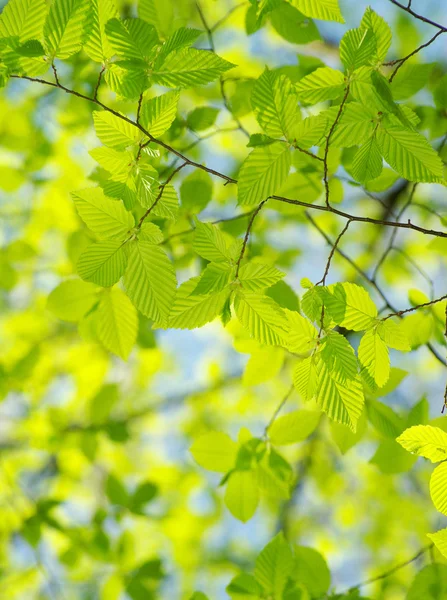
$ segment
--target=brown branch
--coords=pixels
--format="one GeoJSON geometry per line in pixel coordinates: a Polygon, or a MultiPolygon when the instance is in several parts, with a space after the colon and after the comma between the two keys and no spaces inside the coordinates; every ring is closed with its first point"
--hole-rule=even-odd
{"type": "Polygon", "coordinates": [[[273,414],[271,418],[266,426],[264,430],[264,439],[268,439],[268,435],[269,431],[273,425],[277,418],[279,414],[287,402],[294,390],[294,386],[293,383],[276,408],[275,409],[273,414]]]}
{"type": "Polygon", "coordinates": [[[328,155],[329,151],[330,139],[341,117],[343,110],[345,104],[347,100],[349,94],[350,88],[349,83],[346,87],[344,96],[340,104],[338,112],[336,117],[330,129],[326,138],[323,161],[324,165],[324,172],[323,177],[325,189],[325,199],[326,207],[330,209],[329,196],[330,192],[329,188],[328,171],[328,155]]]}
{"type": "Polygon", "coordinates": [[[415,555],[403,562],[396,565],[390,569],[379,575],[374,577],[350,587],[347,593],[351,591],[387,578],[403,568],[414,562],[433,547],[433,543],[432,543],[420,549],[415,555]]]}
{"type": "Polygon", "coordinates": [[[405,63],[408,59],[415,55],[423,49],[431,45],[441,34],[445,33],[446,30],[440,29],[429,41],[421,45],[413,51],[403,58],[394,60],[383,64],[386,66],[390,66],[397,65],[389,78],[389,81],[391,84],[398,71],[405,63]]]}
{"type": "Polygon", "coordinates": [[[268,199],[263,200],[253,212],[249,221],[242,245],[240,254],[236,264],[235,280],[238,278],[241,262],[243,258],[249,238],[252,226],[256,217],[268,199]]]}
{"type": "MultiPolygon", "coordinates": [[[[231,110],[230,104],[225,90],[225,82],[222,76],[219,77],[221,95],[223,100],[224,106],[238,126],[238,129],[248,137],[250,136],[249,132],[245,129],[238,117],[235,116],[231,110]]],[[[199,1],[196,1],[196,6],[199,16],[204,27],[207,35],[210,46],[211,51],[215,54],[215,45],[213,35],[213,28],[209,26],[202,9],[199,1]]],[[[233,9],[228,12],[233,12],[233,9]]]]}
{"type": "Polygon", "coordinates": [[[444,26],[412,10],[411,6],[411,2],[406,6],[402,4],[396,0],[390,0],[391,3],[400,8],[417,19],[423,22],[433,26],[443,31],[447,31],[447,27],[444,26]]]}
{"type": "Polygon", "coordinates": [[[385,321],[390,318],[394,316],[400,317],[405,314],[418,310],[425,307],[430,306],[443,301],[447,299],[447,294],[443,296],[425,303],[423,303],[407,309],[394,312],[389,314],[380,320],[385,321]]]}
{"type": "Polygon", "coordinates": [[[185,162],[175,169],[166,180],[164,183],[159,186],[159,192],[154,202],[146,211],[142,216],[139,221],[137,225],[137,229],[140,229],[144,221],[157,205],[161,198],[165,188],[170,182],[176,174],[188,164],[185,162]]]}
{"type": "MultiPolygon", "coordinates": [[[[106,111],[136,127],[147,137],[149,141],[159,145],[167,151],[173,154],[192,167],[200,169],[223,180],[228,184],[237,184],[237,179],[190,159],[181,152],[170,146],[165,142],[154,137],[140,124],[104,104],[98,100],[90,97],[61,85],[37,78],[17,75],[11,75],[11,77],[37,82],[52,87],[60,89],[67,93],[96,104],[106,111]]],[[[391,221],[353,215],[329,206],[318,205],[277,195],[273,195],[268,198],[318,211],[330,212],[339,216],[352,221],[368,223],[374,225],[411,229],[427,235],[438,237],[447,238],[447,232],[439,231],[425,228],[412,223],[409,219],[407,223],[402,223],[391,221]]]]}
{"type": "Polygon", "coordinates": [[[94,100],[96,100],[98,95],[99,89],[102,79],[103,74],[105,70],[105,66],[103,66],[100,71],[99,73],[97,82],[94,90],[94,94],[93,96],[94,100]]]}
{"type": "Polygon", "coordinates": [[[348,220],[344,227],[336,239],[335,242],[331,243],[332,248],[328,257],[324,273],[322,279],[314,285],[326,285],[326,279],[328,275],[332,259],[338,247],[340,241],[343,236],[347,231],[352,220],[348,220]]]}
{"type": "Polygon", "coordinates": [[[136,123],[139,123],[141,111],[142,104],[143,98],[143,94],[142,92],[139,96],[137,108],[136,121],[136,123]]]}
{"type": "Polygon", "coordinates": [[[241,8],[248,5],[248,2],[243,2],[239,4],[234,6],[220,19],[212,26],[211,25],[210,31],[213,33],[230,17],[232,13],[241,8]]]}
{"type": "MultiPolygon", "coordinates": [[[[375,289],[384,302],[387,308],[397,314],[397,310],[390,301],[376,281],[370,278],[366,272],[350,257],[337,246],[336,252],[345,259],[363,279],[375,289]]],[[[334,243],[308,212],[304,214],[308,220],[327,242],[332,245],[334,243]]],[[[433,346],[430,342],[425,345],[431,353],[438,361],[441,364],[445,367],[447,367],[446,362],[433,346]]],[[[398,315],[400,319],[404,317],[398,315]]]]}
{"type": "MultiPolygon", "coordinates": [[[[220,218],[209,223],[213,224],[217,224],[225,222],[231,222],[243,218],[250,217],[256,209],[243,213],[238,214],[234,216],[225,218],[220,218]]],[[[193,233],[195,231],[195,227],[191,227],[191,228],[172,234],[164,239],[160,244],[163,245],[169,241],[174,238],[179,237],[193,233]]]]}

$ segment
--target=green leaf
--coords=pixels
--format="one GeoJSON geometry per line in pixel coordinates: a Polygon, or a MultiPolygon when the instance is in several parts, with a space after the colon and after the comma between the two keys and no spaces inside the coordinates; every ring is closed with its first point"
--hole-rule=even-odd
{"type": "Polygon", "coordinates": [[[245,523],[252,518],[256,511],[259,501],[259,492],[255,476],[253,472],[249,470],[242,471],[238,470],[232,472],[229,478],[224,497],[225,503],[232,515],[237,519],[245,523]]]}
{"type": "Polygon", "coordinates": [[[434,544],[437,549],[443,556],[447,558],[447,527],[446,529],[442,529],[436,532],[431,534],[427,534],[427,536],[434,544]]]}
{"type": "Polygon", "coordinates": [[[433,70],[433,64],[412,64],[407,62],[398,70],[390,85],[394,100],[401,100],[409,98],[427,85],[430,76],[433,70]]]}
{"type": "Polygon", "coordinates": [[[283,345],[287,336],[288,328],[288,322],[284,312],[271,298],[250,292],[244,292],[237,295],[234,302],[234,306],[236,315],[243,326],[249,333],[254,338],[261,343],[268,345],[283,345]]]}
{"type": "Polygon", "coordinates": [[[276,73],[266,69],[262,75],[256,81],[252,91],[251,100],[252,104],[258,123],[268,136],[275,138],[279,138],[283,137],[290,140],[294,129],[295,123],[300,117],[298,105],[298,98],[290,80],[285,76],[276,73]]]}
{"type": "Polygon", "coordinates": [[[430,495],[436,509],[443,514],[447,515],[447,462],[443,462],[436,467],[431,476],[430,481],[430,495]]]}
{"type": "Polygon", "coordinates": [[[34,40],[42,38],[43,27],[47,11],[47,6],[45,0],[9,0],[4,7],[0,19],[0,33],[2,38],[17,38],[16,44],[22,44],[28,40],[34,40]]]}
{"type": "Polygon", "coordinates": [[[316,400],[321,409],[334,421],[347,425],[355,432],[356,428],[357,422],[362,412],[364,402],[363,389],[359,377],[344,382],[340,379],[339,370],[330,370],[327,365],[323,360],[316,361],[317,379],[316,400]]]}
{"type": "Polygon", "coordinates": [[[267,199],[268,197],[277,192],[286,179],[291,165],[291,154],[286,144],[280,143],[276,143],[269,146],[256,147],[245,160],[239,172],[238,193],[238,202],[242,205],[250,205],[267,199]]]}
{"type": "Polygon", "coordinates": [[[378,432],[382,435],[393,439],[400,435],[405,427],[404,421],[394,412],[392,408],[376,400],[369,399],[366,405],[368,419],[378,432]]]}
{"type": "Polygon", "coordinates": [[[296,311],[287,310],[286,313],[289,321],[290,329],[287,344],[290,351],[299,354],[308,354],[315,346],[315,341],[318,335],[318,332],[311,322],[296,311]]]}
{"type": "Polygon", "coordinates": [[[169,317],[169,327],[179,329],[193,329],[201,327],[217,318],[221,313],[228,296],[228,290],[206,296],[192,295],[199,282],[199,277],[195,277],[183,283],[178,289],[169,317]]]}
{"type": "Polygon", "coordinates": [[[220,292],[228,286],[234,274],[234,269],[227,263],[218,262],[216,263],[209,263],[201,275],[199,283],[192,293],[195,295],[203,295],[220,292]]]}
{"type": "Polygon", "coordinates": [[[270,380],[277,376],[283,366],[284,360],[284,352],[283,348],[265,346],[261,346],[260,348],[252,352],[250,358],[245,367],[243,377],[243,385],[248,386],[257,385],[270,380]]]}
{"type": "Polygon", "coordinates": [[[153,208],[152,213],[162,218],[168,219],[175,220],[179,207],[179,202],[176,189],[170,184],[164,186],[162,194],[159,201],[157,203],[153,208]]]}
{"type": "Polygon", "coordinates": [[[77,263],[77,269],[78,273],[82,279],[95,283],[104,287],[109,287],[116,283],[123,275],[127,265],[127,255],[121,242],[113,240],[106,240],[91,245],[81,254],[77,263]]]}
{"type": "Polygon", "coordinates": [[[90,7],[88,0],[54,0],[50,7],[49,13],[44,26],[44,37],[48,53],[53,57],[65,59],[80,51],[85,41],[87,35],[86,22],[90,7]]]}
{"type": "Polygon", "coordinates": [[[339,8],[338,0],[293,0],[293,3],[300,12],[309,17],[312,17],[318,19],[330,21],[335,21],[341,23],[345,22],[339,8]]]}
{"type": "Polygon", "coordinates": [[[124,207],[120,201],[114,200],[105,196],[101,188],[88,188],[73,193],[74,202],[79,215],[89,228],[101,238],[114,238],[123,239],[134,226],[134,218],[124,207]]]}
{"type": "Polygon", "coordinates": [[[269,17],[273,27],[279,35],[289,42],[295,44],[306,44],[321,39],[319,32],[314,22],[301,13],[293,6],[287,2],[280,2],[279,6],[270,12],[269,17]]]}
{"type": "Polygon", "coordinates": [[[141,110],[140,119],[141,124],[147,129],[152,136],[159,137],[169,129],[176,116],[179,97],[179,91],[173,91],[162,95],[154,97],[144,102],[141,110]]]}
{"type": "Polygon", "coordinates": [[[363,369],[367,372],[368,375],[378,387],[383,387],[388,380],[390,373],[390,360],[387,346],[375,330],[371,329],[365,333],[360,342],[358,353],[359,360],[363,369]]]}
{"type": "Polygon", "coordinates": [[[77,279],[65,281],[58,285],[48,296],[47,307],[57,318],[67,321],[76,322],[80,320],[98,301],[97,287],[96,286],[77,279]]]}
{"type": "MultiPolygon", "coordinates": [[[[308,148],[314,145],[320,145],[327,130],[328,122],[324,115],[328,113],[320,113],[322,114],[310,116],[296,123],[294,130],[294,140],[297,144],[299,146],[303,148],[308,148]]],[[[332,136],[331,138],[331,144],[332,142],[332,136]]]]}
{"type": "Polygon", "coordinates": [[[182,205],[185,209],[198,213],[204,209],[212,199],[213,187],[213,182],[209,174],[203,170],[197,169],[184,178],[180,187],[180,190],[182,205]]]}
{"type": "Polygon", "coordinates": [[[228,250],[225,238],[223,234],[216,225],[209,223],[203,223],[197,220],[194,238],[194,249],[199,255],[207,260],[214,262],[228,262],[229,258],[228,250]]]}
{"type": "Polygon", "coordinates": [[[367,329],[372,325],[377,314],[377,308],[364,288],[352,283],[338,283],[325,289],[328,291],[324,294],[324,303],[336,323],[348,329],[359,331],[367,329]]]}
{"type": "Polygon", "coordinates": [[[138,0],[138,15],[143,19],[154,26],[162,37],[166,37],[171,32],[174,20],[174,4],[167,2],[164,0],[138,0]]]}
{"type": "Polygon", "coordinates": [[[106,481],[105,486],[105,490],[107,497],[111,503],[120,506],[126,507],[128,502],[129,498],[127,491],[125,487],[113,474],[109,474],[106,481]]]}
{"type": "Polygon", "coordinates": [[[294,565],[294,558],[289,545],[286,541],[281,531],[272,541],[268,543],[257,557],[254,572],[254,576],[266,592],[276,598],[279,598],[283,592],[287,581],[292,572],[294,565]]]}
{"type": "Polygon", "coordinates": [[[326,337],[321,341],[319,356],[327,368],[340,383],[347,383],[357,378],[358,371],[357,362],[353,348],[344,336],[335,331],[330,331],[326,337]]]}
{"type": "Polygon", "coordinates": [[[319,598],[325,595],[328,591],[331,581],[331,575],[327,563],[321,554],[312,548],[294,545],[295,559],[295,564],[291,575],[295,582],[304,584],[305,588],[311,594],[312,598],[319,598]]]}
{"type": "Polygon", "coordinates": [[[384,19],[375,12],[371,7],[367,7],[360,23],[360,28],[369,29],[373,31],[376,43],[374,55],[371,59],[371,63],[379,62],[383,62],[391,45],[392,37],[391,29],[384,19]]]}
{"type": "Polygon", "coordinates": [[[163,249],[158,246],[145,241],[139,241],[131,244],[128,266],[124,279],[125,286],[127,293],[134,304],[144,315],[152,319],[157,323],[165,324],[169,316],[176,292],[176,279],[173,266],[163,249]]]}
{"type": "Polygon", "coordinates": [[[383,166],[383,162],[379,147],[375,136],[372,136],[369,140],[364,143],[357,151],[354,157],[351,169],[354,179],[362,183],[369,181],[378,177],[382,171],[383,166]]]}
{"type": "Polygon", "coordinates": [[[163,234],[159,227],[153,223],[145,221],[142,225],[138,234],[138,239],[143,240],[149,242],[153,244],[160,244],[163,240],[163,234]]]}
{"type": "MultiPolygon", "coordinates": [[[[167,55],[174,51],[190,46],[197,38],[203,34],[203,31],[191,28],[181,27],[170,36],[163,45],[158,55],[156,64],[162,64],[167,55]]],[[[160,31],[158,25],[150,19],[145,18],[150,22],[155,25],[160,34],[160,31]]],[[[163,0],[156,0],[159,1],[163,0]]]]}
{"type": "Polygon", "coordinates": [[[128,100],[137,101],[142,93],[149,87],[149,81],[145,72],[140,69],[135,69],[129,70],[117,63],[109,62],[104,77],[106,82],[112,91],[114,91],[118,96],[128,100]]]}
{"type": "Polygon", "coordinates": [[[299,98],[303,101],[309,104],[314,104],[325,100],[334,99],[340,96],[343,92],[345,84],[345,78],[342,72],[328,67],[323,67],[317,69],[299,81],[296,87],[299,98]]]}
{"type": "Polygon", "coordinates": [[[411,350],[411,348],[406,334],[402,326],[403,322],[395,322],[388,318],[387,320],[379,322],[377,326],[377,333],[388,346],[402,352],[407,352],[411,350]]]}
{"type": "Polygon", "coordinates": [[[352,71],[362,66],[370,64],[371,60],[376,52],[376,40],[373,31],[370,29],[358,28],[347,31],[342,38],[340,44],[340,58],[347,71],[352,71]]]}
{"type": "Polygon", "coordinates": [[[272,444],[281,446],[300,442],[308,438],[318,425],[321,417],[321,413],[316,411],[306,410],[297,410],[280,417],[275,420],[268,433],[272,444]]]}
{"type": "Polygon", "coordinates": [[[304,400],[310,400],[314,398],[317,391],[318,375],[315,357],[312,355],[299,361],[296,366],[293,375],[293,384],[304,400]]]}
{"type": "Polygon", "coordinates": [[[158,486],[150,481],[145,481],[138,486],[132,495],[129,506],[130,510],[135,513],[140,514],[144,514],[144,509],[146,505],[150,502],[157,496],[158,492],[158,486]]]}
{"type": "Polygon", "coordinates": [[[330,429],[332,438],[342,454],[345,454],[360,441],[364,437],[367,427],[367,422],[364,410],[362,413],[357,423],[357,426],[355,434],[348,426],[333,422],[330,423],[330,429]]]}
{"type": "Polygon", "coordinates": [[[96,133],[101,142],[107,146],[119,150],[124,150],[129,147],[136,145],[145,137],[140,130],[126,120],[119,117],[107,111],[94,111],[93,117],[96,133]]]}
{"type": "Polygon", "coordinates": [[[417,574],[407,593],[406,600],[437,600],[447,595],[447,565],[434,562],[423,567],[417,574]]]}
{"type": "Polygon", "coordinates": [[[440,428],[427,425],[417,425],[407,429],[397,438],[397,442],[401,444],[406,450],[429,459],[432,463],[443,461],[447,459],[447,433],[440,428]]]}
{"type": "MultiPolygon", "coordinates": [[[[330,140],[331,146],[339,148],[357,146],[364,143],[373,135],[375,128],[374,120],[376,116],[375,112],[368,107],[356,102],[351,102],[346,105],[332,134],[330,140]]],[[[326,135],[337,117],[339,107],[335,106],[324,112],[320,115],[326,118],[326,135]]]]}
{"type": "Polygon", "coordinates": [[[138,326],[138,319],[136,310],[126,295],[119,289],[111,289],[102,296],[98,311],[98,337],[106,349],[119,356],[126,361],[136,341],[138,326]]]}
{"type": "Polygon", "coordinates": [[[189,113],[188,113],[186,121],[187,127],[193,131],[202,131],[207,129],[213,126],[219,113],[219,109],[214,107],[202,106],[203,107],[198,107],[189,113]]]}
{"type": "Polygon", "coordinates": [[[262,588],[252,575],[245,573],[241,573],[232,579],[226,590],[233,600],[259,600],[262,596],[262,588]]]}
{"type": "Polygon", "coordinates": [[[121,59],[125,61],[130,61],[134,66],[143,68],[149,59],[153,56],[156,46],[159,42],[156,30],[152,25],[138,18],[131,18],[121,21],[116,18],[112,18],[106,23],[105,30],[106,35],[113,52],[121,59]]]}
{"type": "Polygon", "coordinates": [[[191,48],[185,48],[171,52],[164,61],[153,73],[153,78],[156,83],[169,87],[190,87],[198,85],[206,84],[219,78],[220,75],[233,67],[234,65],[218,56],[213,52],[191,48]]]}
{"type": "Polygon", "coordinates": [[[272,286],[283,278],[285,274],[274,267],[255,262],[250,262],[241,267],[239,274],[239,279],[243,288],[249,291],[257,291],[272,286]]]}
{"type": "Polygon", "coordinates": [[[385,159],[391,167],[397,171],[403,177],[411,181],[420,182],[438,182],[442,181],[443,175],[443,164],[438,154],[431,146],[424,136],[415,131],[404,129],[400,126],[389,122],[382,125],[377,132],[377,141],[380,149],[385,159]]]}
{"type": "Polygon", "coordinates": [[[91,0],[91,13],[88,22],[88,38],[84,46],[84,50],[91,59],[102,64],[113,55],[113,51],[110,45],[105,32],[105,24],[111,19],[117,16],[117,10],[115,0],[91,0]]]}
{"type": "Polygon", "coordinates": [[[191,453],[198,464],[207,470],[225,473],[234,467],[238,450],[238,446],[227,434],[220,432],[209,432],[196,439],[190,449],[191,453]]]}

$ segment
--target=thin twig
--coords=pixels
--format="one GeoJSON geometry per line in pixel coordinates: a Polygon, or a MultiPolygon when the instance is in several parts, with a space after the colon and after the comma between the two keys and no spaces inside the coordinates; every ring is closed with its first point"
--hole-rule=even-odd
{"type": "Polygon", "coordinates": [[[275,409],[273,414],[271,418],[265,428],[264,433],[264,438],[267,439],[269,431],[273,425],[277,418],[279,414],[287,402],[294,390],[294,386],[293,383],[287,392],[275,409]]]}
{"type": "Polygon", "coordinates": [[[102,79],[103,74],[105,70],[105,66],[103,66],[100,71],[99,73],[97,82],[95,87],[94,92],[93,98],[96,100],[98,95],[99,89],[102,79]]]}
{"type": "Polygon", "coordinates": [[[447,31],[447,27],[444,26],[412,10],[411,6],[411,2],[406,6],[402,4],[396,0],[390,0],[391,3],[400,8],[417,19],[423,22],[431,25],[443,31],[447,31]]]}
{"type": "MultiPolygon", "coordinates": [[[[104,104],[97,99],[92,98],[81,93],[42,79],[18,75],[10,75],[12,77],[36,82],[60,89],[67,93],[94,103],[115,116],[136,127],[152,142],[178,157],[192,167],[202,170],[223,180],[228,184],[237,184],[237,179],[195,161],[189,158],[165,142],[154,137],[140,124],[104,104]]],[[[370,223],[368,224],[392,227],[396,227],[414,230],[427,235],[438,237],[447,238],[447,232],[430,229],[425,228],[412,223],[409,219],[408,222],[397,222],[353,215],[337,209],[331,206],[313,204],[295,199],[292,199],[272,194],[269,198],[294,205],[301,206],[309,209],[333,213],[339,216],[352,221],[370,223]]]]}
{"type": "Polygon", "coordinates": [[[433,547],[433,543],[432,543],[420,549],[415,555],[403,562],[396,565],[392,568],[377,576],[371,578],[363,582],[361,582],[353,586],[351,586],[347,592],[351,591],[387,578],[395,573],[401,569],[409,565],[415,561],[428,551],[433,547]]]}
{"type": "Polygon", "coordinates": [[[262,201],[258,206],[253,212],[249,221],[239,256],[236,265],[235,279],[237,279],[239,274],[240,267],[246,248],[252,227],[255,219],[265,203],[267,202],[267,198],[266,200],[262,201]]]}
{"type": "Polygon", "coordinates": [[[421,45],[413,51],[403,58],[394,60],[384,64],[388,66],[396,65],[396,67],[389,78],[389,82],[391,83],[399,70],[405,63],[408,59],[415,55],[423,49],[431,45],[441,34],[445,33],[446,30],[440,29],[429,41],[421,45]]]}
{"type": "Polygon", "coordinates": [[[347,231],[351,222],[349,219],[340,233],[333,244],[331,244],[332,248],[328,257],[324,273],[322,279],[315,285],[326,285],[326,279],[328,275],[332,259],[337,249],[338,245],[340,241],[343,236],[347,231]]]}
{"type": "Polygon", "coordinates": [[[338,112],[336,117],[330,129],[326,138],[323,161],[324,165],[324,172],[323,177],[325,189],[325,199],[326,207],[330,209],[329,196],[330,192],[329,188],[328,171],[328,156],[330,143],[330,139],[341,117],[343,110],[345,104],[347,100],[349,94],[350,88],[349,83],[346,87],[344,96],[340,104],[338,112]]]}
{"type": "Polygon", "coordinates": [[[447,294],[443,296],[425,303],[423,303],[407,309],[394,312],[389,314],[380,320],[385,321],[390,318],[394,316],[400,317],[405,314],[416,311],[422,308],[433,305],[442,301],[447,300],[447,294]]]}

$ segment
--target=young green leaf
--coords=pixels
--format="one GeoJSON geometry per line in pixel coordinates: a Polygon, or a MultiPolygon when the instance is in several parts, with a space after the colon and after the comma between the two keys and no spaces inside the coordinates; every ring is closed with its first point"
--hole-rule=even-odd
{"type": "Polygon", "coordinates": [[[377,308],[364,288],[352,283],[338,283],[332,286],[329,286],[324,294],[324,303],[336,323],[354,331],[359,331],[368,329],[372,325],[377,314],[377,308]]]}
{"type": "Polygon", "coordinates": [[[271,195],[277,192],[286,179],[290,169],[291,161],[291,154],[286,144],[280,143],[276,143],[268,146],[256,147],[246,159],[243,164],[239,172],[238,193],[238,202],[242,205],[251,205],[266,199],[271,195]]]}
{"type": "Polygon", "coordinates": [[[376,40],[373,31],[369,29],[358,28],[347,31],[342,38],[340,44],[340,58],[347,71],[350,72],[362,66],[370,64],[372,58],[376,51],[376,40]]]}
{"type": "Polygon", "coordinates": [[[123,239],[134,225],[134,218],[124,207],[122,203],[105,196],[101,188],[87,188],[73,193],[74,202],[80,216],[89,228],[101,238],[114,238],[123,239]]]}
{"type": "Polygon", "coordinates": [[[169,327],[180,329],[193,329],[198,328],[212,321],[220,315],[228,298],[229,292],[225,289],[220,292],[205,296],[195,295],[193,293],[199,282],[199,277],[195,277],[181,284],[177,291],[176,297],[171,309],[169,317],[169,327]]]}
{"type": "Polygon", "coordinates": [[[97,330],[99,339],[108,350],[119,356],[126,361],[136,341],[138,326],[138,319],[136,310],[126,295],[119,289],[113,288],[102,295],[97,315],[98,319],[98,326],[97,330]]]}
{"type": "Polygon", "coordinates": [[[169,87],[189,87],[206,84],[219,78],[220,75],[234,66],[233,64],[223,59],[212,52],[190,48],[184,48],[170,53],[161,65],[157,67],[153,74],[154,81],[159,84],[169,87]]]}
{"type": "Polygon", "coordinates": [[[276,598],[281,597],[288,579],[292,572],[294,564],[294,558],[290,546],[286,541],[282,532],[281,532],[270,542],[265,547],[257,557],[254,572],[254,576],[267,593],[276,598]]]}
{"type": "Polygon", "coordinates": [[[166,324],[175,297],[176,289],[176,279],[173,266],[163,249],[144,240],[132,243],[129,257],[128,266],[124,279],[125,288],[134,305],[146,316],[161,324],[166,324]]]}
{"type": "Polygon", "coordinates": [[[443,514],[447,516],[447,462],[443,462],[435,468],[430,479],[430,495],[436,509],[443,514]]]}
{"type": "Polygon", "coordinates": [[[383,162],[379,147],[375,136],[372,136],[369,140],[364,143],[357,151],[354,157],[351,169],[354,179],[362,183],[369,181],[378,177],[382,171],[383,166],[383,162]]]}
{"type": "Polygon", "coordinates": [[[340,96],[343,92],[345,81],[344,75],[340,71],[327,67],[323,67],[317,69],[299,81],[296,88],[300,99],[309,104],[314,104],[325,100],[334,99],[340,96]]]}
{"type": "Polygon", "coordinates": [[[190,449],[191,453],[198,464],[208,470],[225,473],[233,468],[235,464],[238,446],[227,434],[220,432],[209,432],[196,439],[190,449]]]}
{"type": "Polygon", "coordinates": [[[153,26],[140,19],[135,18],[131,18],[121,21],[116,18],[112,18],[106,23],[105,32],[110,45],[114,53],[123,61],[134,61],[133,65],[137,67],[144,67],[148,60],[152,57],[155,47],[159,42],[156,30],[153,26]]]}
{"type": "Polygon", "coordinates": [[[252,93],[251,98],[252,105],[258,122],[267,135],[273,138],[284,138],[290,140],[296,122],[300,117],[298,105],[298,98],[290,80],[286,77],[266,69],[259,79],[255,83],[252,93]]]}
{"type": "Polygon", "coordinates": [[[143,103],[140,116],[140,122],[149,132],[153,137],[158,137],[167,131],[176,117],[179,95],[179,91],[173,91],[150,99],[143,103]]]}
{"type": "Polygon", "coordinates": [[[360,342],[358,353],[359,360],[363,369],[365,370],[367,374],[378,387],[383,387],[388,380],[390,372],[390,361],[388,349],[385,343],[374,329],[371,329],[365,333],[360,342]]]}
{"type": "Polygon", "coordinates": [[[250,470],[238,470],[232,472],[229,478],[226,489],[224,499],[227,507],[233,516],[244,523],[251,519],[255,513],[259,502],[259,492],[256,479],[254,473],[250,470]]]}
{"type": "Polygon", "coordinates": [[[67,321],[78,322],[98,301],[98,288],[94,285],[77,279],[73,279],[62,282],[48,295],[47,308],[58,318],[67,321]]]}
{"type": "Polygon", "coordinates": [[[123,275],[127,265],[127,255],[120,241],[112,240],[105,240],[91,245],[80,255],[77,265],[77,270],[80,277],[86,281],[89,281],[105,287],[113,286],[123,275]]]}
{"type": "Polygon", "coordinates": [[[44,35],[47,51],[51,57],[56,57],[61,59],[65,59],[80,51],[87,37],[87,20],[90,8],[88,0],[54,0],[50,7],[49,13],[44,26],[44,35]]]}
{"type": "Polygon", "coordinates": [[[316,411],[306,410],[297,410],[280,417],[275,420],[272,426],[269,430],[269,437],[273,445],[288,445],[303,441],[310,436],[317,426],[321,417],[321,413],[316,411]]]}
{"type": "Polygon", "coordinates": [[[316,19],[331,21],[335,21],[341,23],[345,22],[339,8],[338,0],[293,0],[293,3],[300,12],[309,17],[312,17],[316,19]]]}
{"type": "Polygon", "coordinates": [[[434,427],[429,425],[416,425],[405,430],[396,440],[408,451],[424,457],[434,463],[443,461],[447,459],[447,433],[438,427],[434,427]]]}
{"type": "Polygon", "coordinates": [[[241,323],[251,336],[261,343],[269,345],[283,345],[288,332],[288,322],[284,312],[271,298],[251,292],[244,292],[237,295],[234,302],[234,306],[236,315],[241,323]]]}
{"type": "Polygon", "coordinates": [[[144,137],[141,131],[136,127],[127,121],[107,111],[97,111],[93,113],[93,117],[96,133],[101,142],[107,146],[119,150],[124,150],[127,148],[138,144],[144,137]]]}
{"type": "Polygon", "coordinates": [[[91,13],[88,22],[88,38],[84,46],[84,50],[91,59],[102,64],[113,55],[113,51],[110,45],[105,32],[105,24],[111,19],[117,16],[117,9],[115,0],[91,0],[91,13]]]}
{"type": "Polygon", "coordinates": [[[249,291],[257,291],[272,286],[283,278],[286,274],[273,267],[261,263],[251,262],[244,265],[239,272],[239,279],[243,288],[249,291]]]}

